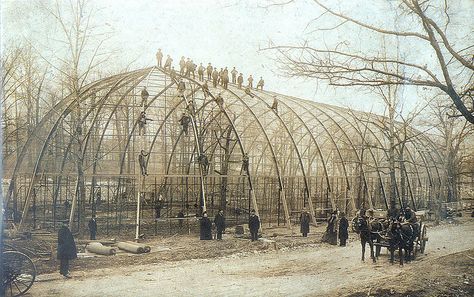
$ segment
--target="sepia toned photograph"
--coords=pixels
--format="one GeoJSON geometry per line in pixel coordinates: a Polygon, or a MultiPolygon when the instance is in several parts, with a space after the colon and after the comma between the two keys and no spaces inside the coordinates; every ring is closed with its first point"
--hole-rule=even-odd
{"type": "Polygon", "coordinates": [[[1,137],[0,188],[0,297],[78,297],[227,296],[474,297],[474,0],[0,0],[0,133],[1,137]]]}

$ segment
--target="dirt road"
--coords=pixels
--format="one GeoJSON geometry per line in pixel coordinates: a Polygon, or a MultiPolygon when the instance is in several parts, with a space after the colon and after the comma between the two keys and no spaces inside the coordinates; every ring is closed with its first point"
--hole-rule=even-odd
{"type": "MultiPolygon", "coordinates": [[[[352,242],[346,247],[336,247],[323,244],[263,253],[257,252],[245,255],[237,254],[220,258],[187,260],[175,262],[155,263],[144,265],[111,268],[88,271],[73,271],[73,278],[68,280],[60,279],[54,274],[54,280],[35,283],[30,292],[30,296],[183,296],[336,296],[347,295],[369,283],[376,283],[383,278],[385,284],[393,280],[393,276],[417,271],[418,266],[428,266],[444,256],[468,250],[474,248],[474,222],[470,221],[460,225],[447,225],[430,228],[426,254],[419,256],[416,260],[402,267],[389,264],[387,255],[383,254],[376,264],[360,261],[360,242],[352,242]]],[[[211,241],[204,244],[213,245],[225,244],[224,242],[211,241]]]]}

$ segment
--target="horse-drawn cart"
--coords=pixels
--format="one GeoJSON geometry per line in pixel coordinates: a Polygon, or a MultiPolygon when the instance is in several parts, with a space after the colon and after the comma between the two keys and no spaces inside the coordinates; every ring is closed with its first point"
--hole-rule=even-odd
{"type": "Polygon", "coordinates": [[[412,224],[407,222],[391,221],[386,219],[361,217],[357,216],[352,221],[352,227],[353,231],[359,234],[362,247],[362,259],[364,262],[365,246],[368,243],[371,249],[371,258],[375,262],[380,253],[382,247],[387,248],[390,252],[392,263],[394,256],[394,251],[398,249],[400,257],[400,264],[403,264],[402,250],[405,249],[405,257],[408,261],[412,258],[411,253],[414,257],[419,252],[424,253],[428,239],[426,226],[421,219],[418,223],[412,224]],[[375,254],[373,248],[375,245],[375,254]]]}
{"type": "Polygon", "coordinates": [[[380,251],[380,247],[385,247],[390,250],[392,248],[398,248],[403,241],[403,246],[407,252],[407,246],[412,247],[413,256],[415,257],[419,251],[422,254],[424,254],[426,246],[428,240],[427,231],[427,226],[421,221],[414,227],[413,224],[407,223],[401,223],[401,226],[409,226],[414,233],[410,236],[409,234],[403,234],[402,228],[398,228],[399,236],[399,240],[393,240],[393,230],[388,229],[381,232],[373,232],[375,240],[373,244],[377,247],[376,251],[380,251]],[[394,247],[394,241],[397,244],[394,247]]]}

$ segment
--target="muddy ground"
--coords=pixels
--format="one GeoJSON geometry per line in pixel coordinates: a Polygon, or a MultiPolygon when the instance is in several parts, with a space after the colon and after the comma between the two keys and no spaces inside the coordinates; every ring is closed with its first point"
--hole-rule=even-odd
{"type": "MultiPolygon", "coordinates": [[[[333,246],[320,242],[324,226],[313,228],[309,238],[304,238],[280,228],[264,230],[264,239],[257,242],[235,238],[230,234],[225,234],[223,241],[199,241],[196,236],[180,235],[151,239],[147,242],[153,249],[151,254],[135,255],[120,253],[115,256],[76,259],[71,269],[72,279],[62,279],[57,272],[41,274],[27,296],[219,296],[474,296],[474,221],[464,216],[459,222],[430,227],[428,231],[429,239],[426,254],[418,256],[416,260],[403,266],[391,265],[385,251],[375,264],[370,261],[360,262],[360,245],[352,234],[348,247],[333,246]]],[[[56,269],[53,263],[45,262],[41,266],[43,273],[56,269]]]]}

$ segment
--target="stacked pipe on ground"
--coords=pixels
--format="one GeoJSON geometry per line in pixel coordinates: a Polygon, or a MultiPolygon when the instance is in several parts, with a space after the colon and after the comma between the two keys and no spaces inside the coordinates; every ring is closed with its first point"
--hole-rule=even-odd
{"type": "Polygon", "coordinates": [[[151,251],[151,250],[150,246],[138,243],[132,242],[126,241],[128,242],[119,242],[117,245],[119,249],[129,252],[137,254],[143,253],[147,253],[151,251]]]}
{"type": "Polygon", "coordinates": [[[92,242],[88,244],[87,243],[86,250],[89,252],[102,255],[114,255],[117,253],[116,252],[115,248],[109,247],[103,245],[99,242],[92,242]]]}

